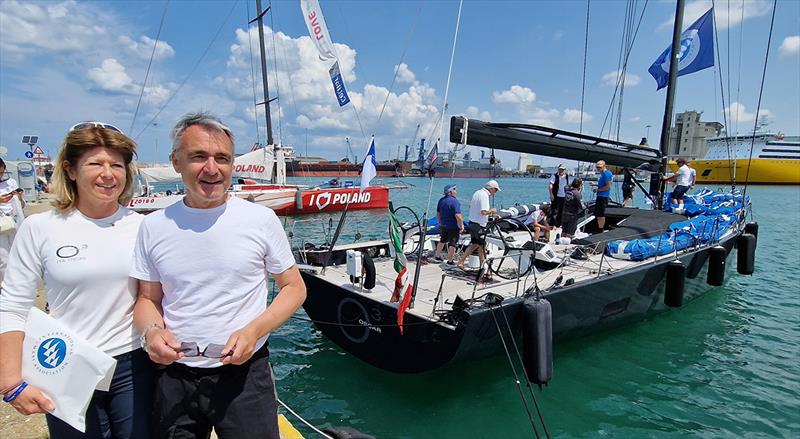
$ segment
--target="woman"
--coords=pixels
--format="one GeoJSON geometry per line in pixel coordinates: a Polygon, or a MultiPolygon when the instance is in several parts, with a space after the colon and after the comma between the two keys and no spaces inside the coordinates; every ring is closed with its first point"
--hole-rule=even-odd
{"type": "Polygon", "coordinates": [[[564,210],[562,220],[563,227],[562,232],[562,236],[570,238],[574,236],[577,230],[577,226],[578,220],[585,207],[584,203],[582,201],[581,191],[583,184],[582,180],[576,177],[572,182],[569,189],[565,195],[564,210]]]}
{"type": "Polygon", "coordinates": [[[6,174],[6,165],[2,158],[0,158],[0,221],[4,221],[5,224],[0,232],[0,279],[1,281],[8,261],[9,254],[17,229],[24,218],[22,211],[24,205],[23,192],[15,180],[6,174]]]}
{"type": "Polygon", "coordinates": [[[95,391],[86,416],[86,433],[82,434],[54,416],[46,415],[50,435],[52,439],[81,437],[150,438],[150,413],[152,390],[152,364],[140,347],[139,336],[133,325],[133,307],[137,292],[136,283],[128,278],[135,239],[143,216],[122,207],[131,197],[134,166],[135,143],[114,126],[97,122],[79,123],[70,130],[58,155],[54,172],[55,210],[30,216],[18,230],[3,284],[0,303],[0,391],[21,414],[46,413],[55,408],[43,389],[28,385],[22,388],[21,364],[24,321],[34,302],[38,283],[42,281],[51,316],[117,360],[109,392],[95,391]]]}

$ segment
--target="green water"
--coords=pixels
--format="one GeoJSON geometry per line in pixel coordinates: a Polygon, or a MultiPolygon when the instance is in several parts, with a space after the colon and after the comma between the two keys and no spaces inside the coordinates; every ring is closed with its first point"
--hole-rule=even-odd
{"type": "MultiPolygon", "coordinates": [[[[555,345],[554,351],[554,375],[549,387],[535,393],[553,437],[800,437],[800,257],[800,187],[751,186],[747,191],[754,201],[754,217],[760,223],[755,275],[742,277],[731,270],[725,284],[679,309],[630,326],[555,345]]],[[[341,351],[305,321],[292,320],[271,336],[271,349],[280,398],[316,426],[348,425],[380,438],[503,438],[534,437],[506,358],[502,356],[416,375],[398,375],[378,370],[341,351]]],[[[497,206],[545,199],[547,180],[501,179],[497,206]]],[[[386,220],[379,212],[352,212],[344,235],[349,243],[357,231],[367,238],[385,238],[386,220]]],[[[391,193],[396,205],[410,205],[421,212],[427,203],[428,179],[405,179],[416,187],[391,193]]],[[[471,193],[484,182],[480,179],[455,179],[466,215],[471,193]]],[[[297,232],[322,242],[324,220],[297,225],[297,232]]],[[[442,186],[450,181],[437,178],[432,202],[434,206],[442,186]]],[[[308,437],[315,437],[294,418],[288,417],[308,437]]]]}

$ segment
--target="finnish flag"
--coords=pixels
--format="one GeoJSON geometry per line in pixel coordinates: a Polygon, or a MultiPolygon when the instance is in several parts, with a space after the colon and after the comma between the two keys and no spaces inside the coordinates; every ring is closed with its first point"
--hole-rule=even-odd
{"type": "Polygon", "coordinates": [[[362,164],[360,187],[360,192],[363,192],[369,185],[372,178],[376,176],[377,172],[376,165],[377,167],[375,144],[373,135],[368,152],[362,164]]]}
{"type": "MultiPolygon", "coordinates": [[[[710,67],[714,65],[713,13],[713,7],[702,16],[681,34],[678,77],[710,67]]],[[[669,81],[669,74],[671,47],[668,48],[658,57],[648,70],[657,82],[657,90],[666,87],[669,81]]]]}

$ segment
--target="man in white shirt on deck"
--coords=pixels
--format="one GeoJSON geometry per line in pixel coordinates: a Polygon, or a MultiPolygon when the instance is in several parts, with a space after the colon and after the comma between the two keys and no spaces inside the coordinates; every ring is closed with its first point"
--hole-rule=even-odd
{"type": "Polygon", "coordinates": [[[276,399],[270,365],[267,337],[293,314],[305,300],[306,290],[281,223],[271,209],[231,196],[226,192],[231,182],[234,148],[231,130],[213,115],[199,113],[184,116],[172,131],[173,149],[171,156],[173,167],[181,174],[187,195],[179,202],[147,216],[142,224],[134,254],[131,276],[140,280],[139,293],[134,312],[134,322],[142,332],[143,344],[152,361],[168,366],[157,373],[154,403],[155,438],[190,437],[208,437],[213,427],[220,439],[250,437],[279,438],[276,399]],[[269,273],[281,290],[267,307],[269,273]]]}
{"type": "Polygon", "coordinates": [[[470,205],[468,230],[471,238],[471,243],[457,264],[460,268],[464,269],[464,264],[467,258],[477,249],[480,262],[482,267],[485,259],[485,243],[484,238],[485,232],[485,228],[488,222],[489,216],[496,213],[496,209],[491,207],[490,196],[494,196],[500,189],[499,184],[494,180],[489,180],[484,187],[478,190],[473,194],[470,205]]]}
{"type": "Polygon", "coordinates": [[[678,158],[676,162],[679,167],[676,173],[669,177],[664,177],[664,180],[670,182],[675,182],[676,185],[672,193],[672,204],[677,204],[679,209],[683,210],[684,202],[683,197],[693,183],[693,177],[692,170],[688,165],[686,160],[682,158],[678,158]]]}

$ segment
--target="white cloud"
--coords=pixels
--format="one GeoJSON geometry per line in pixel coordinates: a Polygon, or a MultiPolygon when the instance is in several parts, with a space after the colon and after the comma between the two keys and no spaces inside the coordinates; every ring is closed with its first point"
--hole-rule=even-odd
{"type": "Polygon", "coordinates": [[[492,119],[491,113],[487,111],[479,111],[478,107],[472,106],[468,106],[463,114],[470,118],[474,118],[485,121],[491,121],[492,119]]]}
{"type": "Polygon", "coordinates": [[[800,35],[786,36],[779,48],[779,53],[784,56],[796,55],[800,53],[800,35]]]}
{"type": "MultiPolygon", "coordinates": [[[[734,101],[730,106],[724,109],[727,116],[728,125],[733,126],[738,126],[738,123],[755,122],[755,112],[748,112],[743,104],[734,101]]],[[[759,117],[760,121],[767,121],[771,120],[773,116],[769,110],[762,108],[759,112],[759,117]]]]}
{"type": "MultiPolygon", "coordinates": [[[[284,114],[282,121],[284,142],[296,145],[305,143],[305,129],[308,129],[310,151],[324,147],[327,155],[334,156],[344,153],[346,146],[343,138],[350,137],[354,148],[359,150],[364,142],[358,120],[350,107],[340,108],[336,102],[328,71],[329,64],[319,60],[316,47],[308,36],[292,37],[276,31],[275,36],[278,57],[277,80],[272,66],[270,70],[270,95],[277,95],[284,114]]],[[[390,94],[386,87],[368,83],[355,87],[356,51],[347,45],[337,44],[336,49],[342,74],[346,82],[351,103],[358,111],[358,117],[365,132],[376,134],[378,148],[407,143],[416,129],[417,124],[421,125],[418,137],[430,138],[439,119],[439,107],[441,100],[432,86],[418,80],[410,66],[403,64],[397,66],[398,80],[390,94]],[[376,121],[386,101],[380,123],[376,121]]],[[[226,72],[215,80],[215,85],[238,104],[243,119],[253,120],[252,87],[248,36],[257,39],[257,31],[254,27],[249,30],[241,29],[236,30],[236,42],[230,48],[226,72]]],[[[278,137],[277,103],[272,108],[275,137],[278,137]]],[[[265,26],[265,38],[272,41],[272,30],[265,26]]],[[[258,95],[261,101],[261,82],[257,81],[258,95]]]]}
{"type": "Polygon", "coordinates": [[[102,44],[106,35],[113,33],[112,30],[97,24],[108,22],[101,8],[91,8],[69,1],[44,6],[34,3],[22,3],[16,0],[0,0],[0,48],[4,53],[4,57],[10,57],[10,61],[20,60],[24,55],[42,51],[51,53],[56,52],[85,51],[85,47],[92,47],[97,44],[102,44]]]}
{"type": "Polygon", "coordinates": [[[87,73],[90,79],[101,89],[106,91],[128,93],[132,93],[135,87],[130,76],[126,72],[125,67],[113,58],[108,58],[103,61],[100,67],[90,68],[87,73]]]}
{"type": "MultiPolygon", "coordinates": [[[[741,2],[730,2],[724,7],[719,7],[714,11],[716,25],[719,30],[734,27],[743,21],[768,14],[771,10],[772,2],[767,0],[748,0],[741,2]]],[[[684,11],[683,30],[690,25],[708,11],[712,6],[711,0],[701,0],[692,2],[686,4],[684,11]]],[[[658,26],[658,30],[672,29],[675,21],[675,16],[673,12],[670,17],[658,26]]]]}
{"type": "MultiPolygon", "coordinates": [[[[619,76],[623,73],[619,70],[614,70],[603,75],[602,80],[606,85],[616,86],[619,80],[619,76]]],[[[628,72],[624,76],[624,86],[626,87],[635,86],[639,84],[641,80],[639,76],[628,72]]]]}
{"type": "Polygon", "coordinates": [[[139,58],[149,60],[151,56],[151,54],[156,61],[173,57],[175,53],[174,49],[167,43],[163,41],[157,41],[155,53],[153,53],[153,47],[156,41],[144,35],[140,37],[138,42],[127,36],[121,36],[118,40],[120,44],[132,53],[139,57],[139,58]]]}
{"type": "Polygon", "coordinates": [[[397,81],[400,83],[413,83],[416,81],[416,77],[414,73],[409,69],[407,64],[402,63],[398,66],[394,66],[397,73],[397,81]]]}
{"type": "Polygon", "coordinates": [[[510,89],[499,92],[497,91],[493,92],[493,102],[497,104],[517,104],[532,103],[536,100],[536,95],[530,88],[517,85],[513,85],[510,89]]]}
{"type": "Polygon", "coordinates": [[[557,121],[561,118],[561,114],[559,110],[555,109],[535,108],[528,109],[520,109],[520,115],[524,123],[552,127],[558,127],[557,121]]]}
{"type": "Polygon", "coordinates": [[[581,113],[583,116],[583,122],[586,123],[590,122],[594,118],[589,114],[581,111],[577,109],[565,109],[563,112],[563,118],[564,122],[571,123],[581,123],[581,113]]]}
{"type": "Polygon", "coordinates": [[[641,117],[639,116],[635,116],[631,118],[628,120],[631,122],[637,122],[641,121],[641,117]]]}

